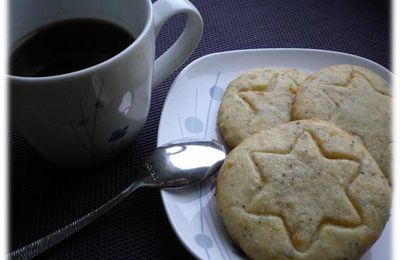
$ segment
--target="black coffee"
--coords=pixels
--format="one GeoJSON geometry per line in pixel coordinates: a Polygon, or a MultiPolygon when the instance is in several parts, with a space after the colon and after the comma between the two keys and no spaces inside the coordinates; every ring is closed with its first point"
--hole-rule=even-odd
{"type": "Polygon", "coordinates": [[[39,77],[63,74],[83,69],[97,64],[106,60],[122,51],[134,41],[134,37],[126,30],[116,25],[104,21],[89,19],[76,19],[52,24],[34,32],[24,40],[16,50],[12,52],[10,62],[10,71],[11,75],[33,77],[39,77]]]}

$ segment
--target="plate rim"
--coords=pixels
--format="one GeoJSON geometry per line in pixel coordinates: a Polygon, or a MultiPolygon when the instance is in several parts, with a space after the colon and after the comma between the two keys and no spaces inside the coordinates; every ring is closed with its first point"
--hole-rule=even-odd
{"type": "MultiPolygon", "coordinates": [[[[277,52],[281,51],[288,52],[321,53],[325,54],[343,56],[351,58],[365,62],[370,63],[386,73],[389,76],[390,80],[395,76],[390,70],[374,61],[357,55],[338,51],[320,49],[306,48],[250,48],[248,49],[243,49],[233,50],[211,53],[207,54],[196,59],[191,62],[182,69],[178,74],[172,83],[165,99],[163,107],[161,112],[158,129],[157,130],[157,147],[163,144],[160,142],[161,122],[165,116],[165,110],[167,102],[172,94],[172,90],[177,83],[185,73],[198,63],[205,59],[217,56],[228,55],[237,53],[266,52],[277,52]]],[[[172,218],[172,215],[167,205],[166,196],[169,192],[161,189],[160,194],[165,213],[166,213],[169,223],[182,245],[196,258],[201,259],[201,255],[200,255],[191,247],[189,242],[188,242],[180,235],[179,231],[172,218]]],[[[376,70],[374,72],[379,74],[376,70]]],[[[383,77],[383,75],[379,75],[383,77]]]]}

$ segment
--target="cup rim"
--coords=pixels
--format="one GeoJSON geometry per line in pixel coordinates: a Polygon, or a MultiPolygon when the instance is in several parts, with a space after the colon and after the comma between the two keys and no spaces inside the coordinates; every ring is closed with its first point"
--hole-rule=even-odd
{"type": "Polygon", "coordinates": [[[96,70],[101,67],[107,66],[119,59],[132,49],[136,47],[142,40],[147,34],[150,29],[152,23],[153,17],[153,11],[152,4],[150,0],[146,0],[148,18],[144,27],[144,28],[132,43],[120,52],[104,61],[86,68],[62,74],[48,76],[36,77],[31,77],[11,75],[7,71],[6,75],[9,79],[21,81],[50,81],[63,79],[75,77],[80,76],[86,73],[94,72],[96,70]]]}

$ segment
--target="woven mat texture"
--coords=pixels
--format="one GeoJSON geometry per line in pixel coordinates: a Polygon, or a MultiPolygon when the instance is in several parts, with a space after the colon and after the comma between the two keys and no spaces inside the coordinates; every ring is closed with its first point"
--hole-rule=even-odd
{"type": "MultiPolygon", "coordinates": [[[[152,101],[148,119],[144,129],[131,146],[122,156],[99,169],[91,170],[68,170],[55,167],[43,158],[21,137],[15,129],[10,129],[10,153],[11,157],[10,170],[10,249],[13,250],[41,237],[69,223],[94,209],[117,194],[135,179],[135,175],[146,156],[155,148],[158,125],[165,98],[174,79],[181,69],[195,59],[210,53],[232,50],[258,48],[306,48],[325,49],[350,53],[370,59],[390,69],[390,1],[374,0],[339,0],[331,1],[309,0],[192,0],[193,4],[198,8],[204,19],[204,33],[197,49],[186,63],[168,78],[152,93],[152,101]]],[[[192,259],[191,255],[180,242],[170,225],[162,205],[159,190],[141,189],[102,218],[39,257],[45,259],[192,259]]],[[[157,39],[157,56],[169,47],[180,33],[184,25],[184,16],[178,16],[167,22],[157,39]]]]}

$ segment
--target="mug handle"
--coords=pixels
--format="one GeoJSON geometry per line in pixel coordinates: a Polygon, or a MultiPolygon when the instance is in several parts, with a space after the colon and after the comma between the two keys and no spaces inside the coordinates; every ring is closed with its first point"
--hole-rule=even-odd
{"type": "Polygon", "coordinates": [[[187,0],[159,0],[153,4],[154,17],[155,35],[157,36],[165,22],[173,16],[182,13],[187,14],[187,19],[185,27],[182,33],[173,45],[158,58],[155,60],[152,86],[153,90],[157,86],[168,76],[180,66],[192,53],[196,47],[201,37],[203,30],[203,23],[201,15],[194,5],[187,0]]]}

